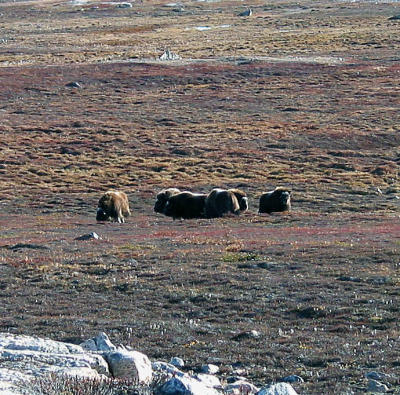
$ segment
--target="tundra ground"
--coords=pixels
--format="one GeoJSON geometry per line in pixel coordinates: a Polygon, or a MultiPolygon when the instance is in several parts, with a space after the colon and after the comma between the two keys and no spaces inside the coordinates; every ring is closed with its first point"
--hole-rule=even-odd
{"type": "Polygon", "coordinates": [[[156,1],[136,2],[132,8],[119,8],[111,2],[0,2],[0,99],[0,274],[0,331],[43,336],[78,343],[104,330],[114,342],[133,346],[155,360],[181,356],[192,370],[207,362],[218,364],[225,376],[238,369],[258,386],[294,373],[304,377],[305,383],[294,385],[299,394],[365,392],[365,373],[373,369],[389,375],[386,382],[394,393],[400,389],[399,377],[400,191],[399,174],[400,148],[399,92],[400,78],[398,20],[399,9],[397,3],[306,1],[299,3],[280,1],[265,2],[252,2],[253,15],[247,19],[236,16],[247,4],[228,1],[171,3],[156,1]],[[215,187],[239,187],[248,193],[250,209],[245,215],[216,219],[174,221],[153,212],[154,197],[160,189],[171,186],[205,193],[215,187]],[[108,187],[126,191],[130,199],[132,215],[125,224],[95,222],[97,200],[108,187]],[[258,215],[258,195],[279,185],[293,189],[293,211],[286,214],[258,215]],[[167,48],[180,55],[182,60],[163,62],[157,59],[167,48]],[[79,241],[74,238],[95,231],[102,240],[79,241]]]}

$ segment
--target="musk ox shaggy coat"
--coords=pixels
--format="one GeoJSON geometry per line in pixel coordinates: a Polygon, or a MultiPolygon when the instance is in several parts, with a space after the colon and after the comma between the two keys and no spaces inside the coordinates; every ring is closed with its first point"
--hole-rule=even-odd
{"type": "Polygon", "coordinates": [[[175,188],[168,188],[159,192],[156,197],[156,201],[154,207],[154,211],[158,213],[163,213],[165,208],[165,206],[170,197],[177,194],[181,192],[179,189],[175,188]]]}
{"type": "Polygon", "coordinates": [[[188,191],[184,191],[174,195],[170,197],[166,203],[164,210],[164,214],[167,216],[173,217],[173,219],[182,218],[180,219],[203,218],[204,216],[205,201],[207,196],[206,194],[193,193],[188,191]]]}
{"type": "Polygon", "coordinates": [[[268,192],[262,194],[259,201],[259,213],[267,213],[269,214],[273,212],[280,212],[289,211],[291,208],[291,191],[285,188],[277,187],[275,190],[268,192]]]}
{"type": "MultiPolygon", "coordinates": [[[[220,217],[228,213],[233,213],[237,215],[241,212],[241,207],[238,200],[237,196],[233,190],[227,190],[216,188],[208,194],[205,204],[205,213],[208,218],[215,218],[220,217]]],[[[239,194],[239,190],[236,191],[240,197],[244,211],[247,210],[247,198],[244,196],[242,196],[243,192],[239,194]]]]}
{"type": "Polygon", "coordinates": [[[116,222],[122,223],[125,222],[125,218],[130,215],[129,203],[127,195],[123,192],[110,190],[110,191],[105,192],[103,196],[99,199],[97,212],[96,219],[98,221],[106,221],[110,219],[116,222]]]}

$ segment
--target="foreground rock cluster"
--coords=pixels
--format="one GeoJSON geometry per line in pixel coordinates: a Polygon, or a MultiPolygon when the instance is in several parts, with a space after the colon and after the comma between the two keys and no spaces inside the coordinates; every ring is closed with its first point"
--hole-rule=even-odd
{"type": "MultiPolygon", "coordinates": [[[[181,370],[184,366],[184,361],[179,358],[172,358],[169,363],[159,361],[151,363],[148,357],[142,353],[122,346],[116,347],[109,339],[105,333],[101,333],[96,337],[77,345],[29,336],[0,333],[0,395],[9,395],[42,394],[35,384],[39,377],[50,377],[53,381],[58,378],[74,377],[76,384],[87,380],[100,383],[111,379],[125,379],[143,385],[151,385],[155,376],[162,377],[157,386],[153,387],[154,392],[159,395],[216,395],[221,394],[240,395],[244,394],[269,395],[297,395],[290,383],[304,381],[301,377],[294,375],[283,378],[282,382],[259,388],[240,376],[232,376],[223,382],[216,376],[220,369],[215,365],[203,365],[198,373],[186,373],[181,370]]],[[[388,388],[377,380],[382,378],[379,373],[371,372],[367,378],[370,380],[368,388],[370,392],[386,392],[388,388]]]]}

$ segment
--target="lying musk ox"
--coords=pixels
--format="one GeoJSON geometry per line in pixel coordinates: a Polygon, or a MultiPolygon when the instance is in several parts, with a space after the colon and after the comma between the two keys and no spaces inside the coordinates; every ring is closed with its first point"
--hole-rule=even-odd
{"type": "Polygon", "coordinates": [[[262,194],[260,198],[259,205],[259,213],[267,213],[289,211],[291,208],[291,191],[287,189],[278,186],[275,190],[268,192],[262,194]]]}
{"type": "Polygon", "coordinates": [[[194,193],[186,191],[174,195],[169,198],[165,205],[164,214],[173,218],[174,220],[178,218],[183,219],[200,218],[204,218],[204,212],[205,202],[207,195],[205,194],[194,193]]]}
{"type": "Polygon", "coordinates": [[[165,206],[170,197],[177,194],[181,192],[179,189],[175,188],[168,188],[159,192],[156,197],[156,201],[154,207],[154,211],[158,213],[163,213],[165,208],[165,206]]]}
{"type": "Polygon", "coordinates": [[[123,223],[125,222],[125,218],[130,215],[129,203],[127,195],[123,192],[110,190],[110,191],[105,192],[103,196],[99,199],[97,212],[96,219],[98,221],[106,221],[110,219],[116,222],[123,223]]]}
{"type": "Polygon", "coordinates": [[[237,189],[230,189],[226,190],[217,188],[214,188],[208,195],[205,204],[205,213],[206,217],[211,218],[215,218],[220,217],[228,213],[233,213],[237,215],[241,212],[247,210],[248,206],[246,194],[244,192],[237,189]]]}

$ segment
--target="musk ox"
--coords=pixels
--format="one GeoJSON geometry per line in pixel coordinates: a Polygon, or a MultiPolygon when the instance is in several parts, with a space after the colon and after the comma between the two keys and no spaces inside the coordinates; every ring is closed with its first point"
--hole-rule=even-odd
{"type": "Polygon", "coordinates": [[[268,192],[262,194],[259,201],[259,213],[267,213],[289,211],[291,208],[291,191],[285,188],[277,187],[275,190],[268,192]]]}
{"type": "Polygon", "coordinates": [[[204,214],[205,202],[207,196],[206,194],[194,193],[188,191],[184,191],[174,195],[169,198],[165,205],[164,214],[173,218],[174,220],[178,218],[183,219],[200,218],[204,218],[204,214]]]}
{"type": "Polygon", "coordinates": [[[168,188],[159,192],[156,197],[156,201],[154,207],[154,211],[158,213],[163,213],[165,208],[165,206],[170,197],[177,194],[181,192],[179,189],[175,188],[168,188]]]}
{"type": "Polygon", "coordinates": [[[221,217],[225,214],[229,213],[233,213],[237,215],[242,211],[246,211],[248,207],[247,198],[244,192],[237,189],[231,189],[227,190],[218,188],[214,188],[208,195],[205,204],[205,213],[206,217],[210,218],[214,218],[221,217]]]}
{"type": "Polygon", "coordinates": [[[98,221],[105,221],[110,220],[121,223],[125,223],[125,218],[130,215],[129,203],[127,195],[123,192],[119,191],[109,190],[99,199],[97,212],[96,219],[98,221]]]}

